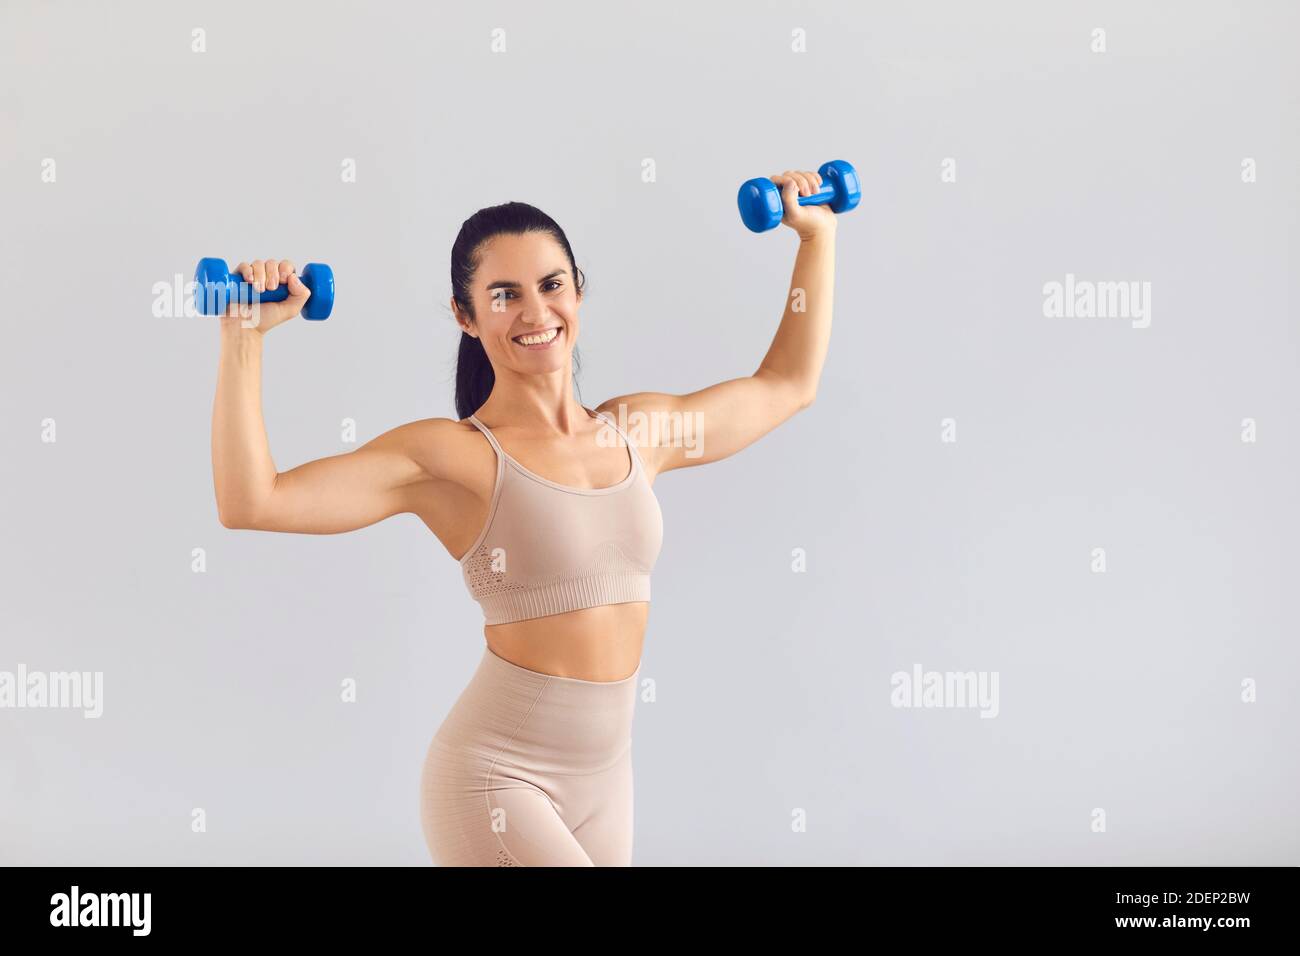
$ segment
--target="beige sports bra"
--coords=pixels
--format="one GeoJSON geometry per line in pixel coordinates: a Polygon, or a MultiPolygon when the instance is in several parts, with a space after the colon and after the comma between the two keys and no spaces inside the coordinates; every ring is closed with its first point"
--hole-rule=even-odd
{"type": "Polygon", "coordinates": [[[536,618],[594,606],[650,600],[650,575],[662,545],[662,512],[647,478],[639,452],[610,415],[584,409],[613,429],[610,437],[629,449],[630,472],[619,484],[597,489],[567,487],[532,473],[503,451],[492,432],[472,415],[468,419],[488,438],[497,456],[497,469],[492,499],[484,529],[459,562],[471,596],[481,604],[488,625],[536,618]]]}

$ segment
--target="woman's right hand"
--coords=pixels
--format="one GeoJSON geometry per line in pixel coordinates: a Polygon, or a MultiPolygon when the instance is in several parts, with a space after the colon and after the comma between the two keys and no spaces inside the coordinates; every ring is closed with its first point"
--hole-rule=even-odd
{"type": "Polygon", "coordinates": [[[244,327],[263,333],[300,313],[311,294],[296,273],[293,263],[287,260],[256,260],[251,263],[242,262],[232,270],[232,276],[237,273],[258,292],[274,290],[281,286],[287,286],[288,298],[280,302],[257,302],[247,305],[232,298],[222,319],[223,324],[238,322],[244,327]]]}

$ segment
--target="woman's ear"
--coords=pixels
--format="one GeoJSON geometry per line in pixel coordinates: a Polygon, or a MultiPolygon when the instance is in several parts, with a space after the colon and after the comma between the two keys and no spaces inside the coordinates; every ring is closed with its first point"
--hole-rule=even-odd
{"type": "Polygon", "coordinates": [[[460,308],[455,296],[452,296],[450,302],[454,317],[459,327],[467,334],[477,337],[474,328],[473,323],[468,319],[460,308]]]}

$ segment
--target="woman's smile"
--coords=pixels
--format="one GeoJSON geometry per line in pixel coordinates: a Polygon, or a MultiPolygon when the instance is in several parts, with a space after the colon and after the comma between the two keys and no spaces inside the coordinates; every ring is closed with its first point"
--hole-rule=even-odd
{"type": "Polygon", "coordinates": [[[555,327],[544,331],[517,336],[512,339],[517,345],[528,350],[545,350],[553,347],[560,342],[562,334],[562,328],[555,327]]]}

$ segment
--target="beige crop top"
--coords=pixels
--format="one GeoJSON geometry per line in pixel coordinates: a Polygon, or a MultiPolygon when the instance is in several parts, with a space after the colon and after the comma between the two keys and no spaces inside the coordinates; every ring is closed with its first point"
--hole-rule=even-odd
{"type": "Polygon", "coordinates": [[[497,468],[493,495],[483,530],[459,562],[470,593],[483,607],[486,625],[506,623],[596,606],[650,600],[650,575],[662,545],[662,512],[647,477],[638,451],[610,415],[584,409],[613,429],[610,439],[629,448],[630,473],[618,484],[596,489],[567,487],[530,472],[504,451],[490,431],[474,415],[468,418],[487,438],[497,455],[497,468]]]}

